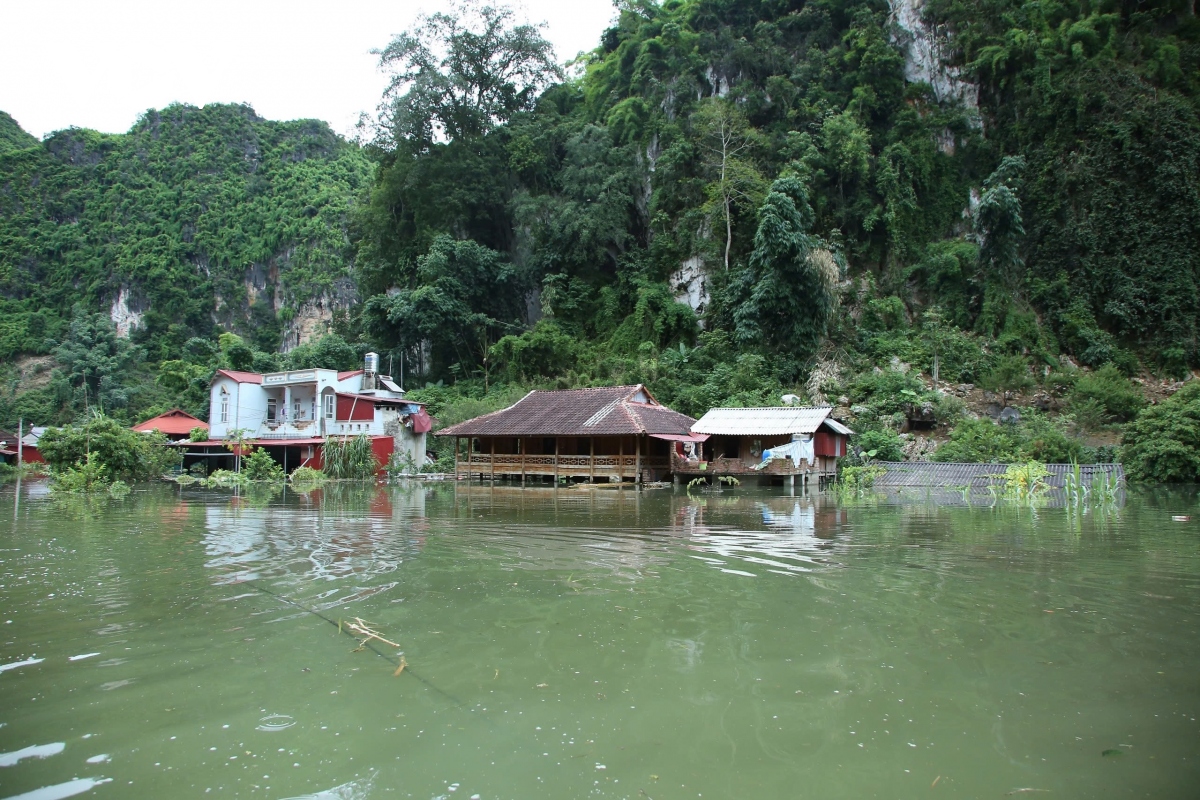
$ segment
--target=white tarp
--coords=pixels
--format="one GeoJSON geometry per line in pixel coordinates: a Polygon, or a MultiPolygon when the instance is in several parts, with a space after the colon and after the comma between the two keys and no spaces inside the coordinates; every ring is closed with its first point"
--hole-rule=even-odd
{"type": "Polygon", "coordinates": [[[814,439],[812,437],[802,440],[797,440],[790,443],[763,451],[763,462],[756,467],[756,469],[763,469],[770,460],[778,458],[791,458],[796,468],[800,469],[800,460],[805,459],[809,466],[815,464],[814,439]]]}

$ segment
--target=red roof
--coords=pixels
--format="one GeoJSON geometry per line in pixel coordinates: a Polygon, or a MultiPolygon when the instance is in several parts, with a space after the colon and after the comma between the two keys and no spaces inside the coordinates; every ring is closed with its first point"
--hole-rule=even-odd
{"type": "Polygon", "coordinates": [[[173,409],[132,427],[132,430],[140,432],[150,432],[157,430],[166,435],[187,435],[194,429],[199,427],[207,431],[209,427],[208,423],[201,420],[179,409],[173,409]]]}
{"type": "Polygon", "coordinates": [[[349,371],[342,371],[337,373],[337,378],[339,381],[347,379],[354,376],[362,374],[364,370],[360,369],[349,371]]]}
{"type": "Polygon", "coordinates": [[[694,419],[659,404],[642,385],[554,391],[532,391],[511,407],[445,428],[436,434],[440,436],[588,436],[592,435],[689,434],[694,419]]]}
{"type": "Polygon", "coordinates": [[[244,383],[263,384],[263,374],[242,371],[218,369],[215,375],[223,375],[230,378],[239,383],[244,383]]]}

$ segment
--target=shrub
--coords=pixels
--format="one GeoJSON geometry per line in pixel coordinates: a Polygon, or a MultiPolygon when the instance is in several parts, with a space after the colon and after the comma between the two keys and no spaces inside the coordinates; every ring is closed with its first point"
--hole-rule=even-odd
{"type": "Polygon", "coordinates": [[[1065,463],[1090,461],[1089,456],[1092,455],[1080,440],[1068,435],[1064,428],[1065,419],[1053,420],[1041,414],[1028,413],[1018,427],[1018,435],[1020,439],[1020,453],[1022,458],[1044,463],[1065,463]]]}
{"type": "Polygon", "coordinates": [[[890,430],[871,430],[862,433],[855,437],[855,445],[862,450],[864,456],[882,461],[898,462],[904,460],[903,442],[895,432],[890,430]]]}
{"type": "Polygon", "coordinates": [[[52,486],[53,491],[69,493],[93,493],[107,491],[111,483],[107,467],[96,458],[94,453],[89,453],[84,459],[70,466],[55,470],[52,486]]]}
{"type": "Polygon", "coordinates": [[[93,463],[104,468],[111,479],[147,480],[156,478],[179,464],[181,456],[177,450],[166,446],[167,440],[160,433],[141,433],[132,431],[109,417],[98,414],[83,424],[48,429],[39,440],[39,449],[53,472],[60,473],[84,463],[93,463]]]}
{"type": "Polygon", "coordinates": [[[241,474],[229,470],[219,469],[214,471],[201,483],[207,488],[240,486],[246,481],[241,474]]]}
{"type": "Polygon", "coordinates": [[[1031,388],[1034,384],[1026,359],[1018,355],[1009,355],[998,358],[993,367],[984,378],[981,385],[986,389],[994,392],[1001,393],[1005,407],[1012,396],[1018,395],[1031,388]]]}
{"type": "Polygon", "coordinates": [[[1020,457],[1020,447],[1016,434],[1007,428],[998,425],[987,419],[964,419],[950,432],[950,440],[937,449],[930,459],[939,462],[986,463],[999,463],[1013,461],[1020,457]]]}
{"type": "Polygon", "coordinates": [[[255,482],[282,482],[285,478],[284,470],[265,449],[257,448],[243,458],[241,471],[245,480],[255,482]]]}
{"type": "Polygon", "coordinates": [[[328,479],[324,471],[305,466],[301,466],[292,471],[288,479],[294,484],[303,484],[318,485],[323,483],[328,479]]]}
{"type": "Polygon", "coordinates": [[[189,440],[192,442],[197,442],[206,441],[209,436],[208,430],[201,427],[194,427],[189,433],[189,440]]]}
{"type": "Polygon", "coordinates": [[[1126,427],[1122,451],[1123,461],[1131,476],[1136,480],[1159,482],[1200,482],[1200,382],[1192,382],[1159,405],[1146,408],[1126,427]]]}
{"type": "Polygon", "coordinates": [[[1116,365],[1109,363],[1090,374],[1078,375],[1070,395],[1070,402],[1082,424],[1091,427],[1103,422],[1123,422],[1133,419],[1145,404],[1145,400],[1138,387],[1125,377],[1116,365]]]}
{"type": "Polygon", "coordinates": [[[850,396],[853,403],[867,406],[876,416],[883,417],[904,411],[906,406],[919,402],[928,394],[923,383],[914,375],[896,370],[882,370],[862,373],[849,386],[850,396]]]}

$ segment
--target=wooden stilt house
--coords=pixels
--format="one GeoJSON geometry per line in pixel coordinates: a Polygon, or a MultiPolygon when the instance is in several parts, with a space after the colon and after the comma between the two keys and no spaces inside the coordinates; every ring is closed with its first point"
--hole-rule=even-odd
{"type": "Polygon", "coordinates": [[[555,391],[533,391],[508,408],[442,429],[434,435],[455,438],[456,477],[476,477],[493,480],[497,477],[569,479],[636,482],[662,480],[671,472],[671,456],[677,442],[703,441],[689,431],[695,420],[658,403],[643,385],[555,391]]]}

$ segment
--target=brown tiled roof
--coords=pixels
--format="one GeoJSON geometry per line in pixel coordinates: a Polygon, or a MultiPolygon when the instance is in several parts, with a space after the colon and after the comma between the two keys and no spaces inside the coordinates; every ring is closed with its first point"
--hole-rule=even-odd
{"type": "Polygon", "coordinates": [[[533,391],[509,408],[487,414],[441,430],[435,435],[444,436],[567,436],[665,434],[687,434],[695,420],[659,404],[642,385],[554,391],[533,391]],[[639,392],[644,394],[646,402],[635,399],[639,392]]]}

